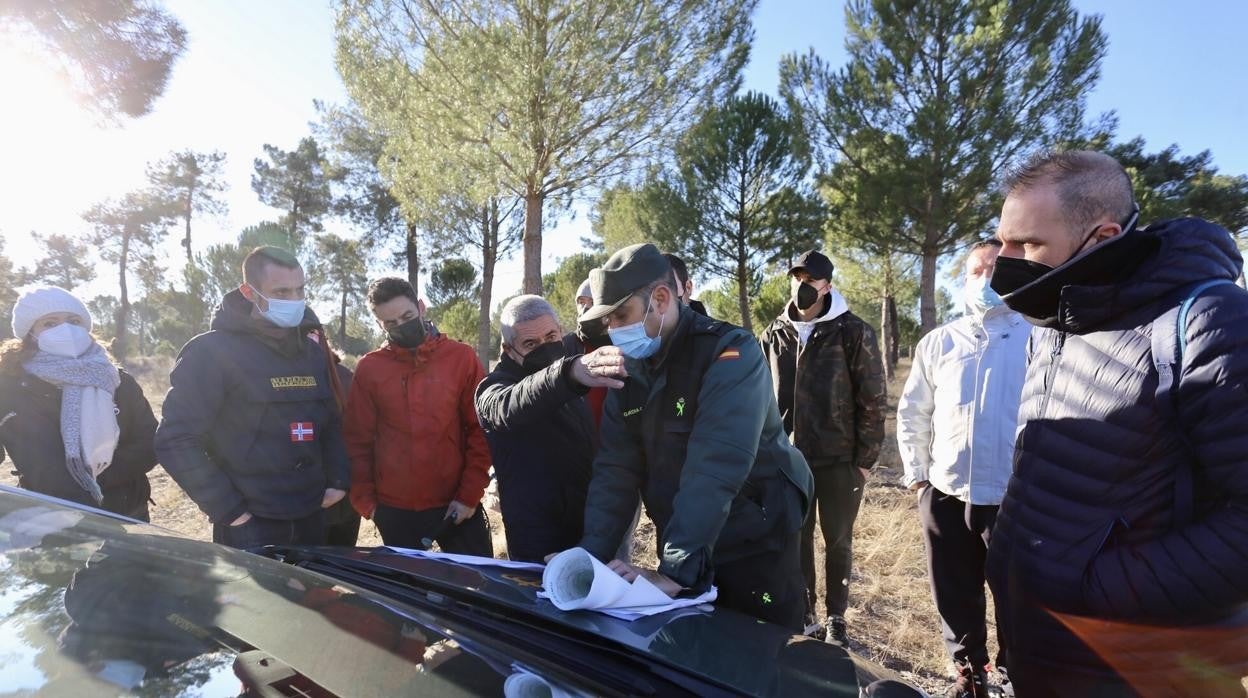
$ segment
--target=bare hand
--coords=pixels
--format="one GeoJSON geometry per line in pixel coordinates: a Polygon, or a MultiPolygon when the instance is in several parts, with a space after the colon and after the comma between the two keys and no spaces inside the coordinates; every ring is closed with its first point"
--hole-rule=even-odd
{"type": "Polygon", "coordinates": [[[573,379],[585,386],[590,388],[603,387],[616,389],[624,387],[623,381],[628,375],[625,365],[625,358],[618,347],[609,346],[600,348],[589,354],[578,357],[574,360],[572,372],[573,379]]]}
{"type": "Polygon", "coordinates": [[[664,575],[654,570],[639,568],[617,559],[609,563],[608,567],[627,581],[631,583],[639,577],[643,577],[668,596],[674,598],[683,590],[682,586],[664,575]]]}
{"type": "Polygon", "coordinates": [[[656,571],[648,570],[642,570],[641,575],[643,576],[669,597],[674,598],[684,590],[682,586],[676,582],[656,571]]]}
{"type": "Polygon", "coordinates": [[[231,527],[235,527],[240,526],[246,523],[252,519],[252,515],[248,512],[243,514],[240,516],[230,524],[231,527]]]}
{"type": "Polygon", "coordinates": [[[447,517],[453,517],[455,525],[461,525],[471,518],[475,513],[477,507],[469,507],[456,501],[452,501],[448,507],[447,513],[447,517]]]}
{"type": "Polygon", "coordinates": [[[609,569],[617,573],[627,581],[631,583],[639,576],[640,570],[634,567],[630,564],[615,558],[608,565],[609,569]]]}
{"type": "Polygon", "coordinates": [[[910,491],[919,491],[926,487],[930,485],[929,481],[924,480],[915,483],[910,486],[910,491]]]}
{"type": "Polygon", "coordinates": [[[328,508],[333,506],[343,499],[348,494],[344,490],[329,488],[324,493],[321,508],[328,508]]]}
{"type": "Polygon", "coordinates": [[[866,468],[858,468],[863,477],[864,481],[868,480],[870,476],[870,469],[866,468]]]}

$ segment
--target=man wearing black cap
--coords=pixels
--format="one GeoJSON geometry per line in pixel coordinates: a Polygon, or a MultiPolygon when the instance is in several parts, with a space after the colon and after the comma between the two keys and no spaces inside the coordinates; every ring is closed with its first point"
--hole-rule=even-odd
{"type": "Polygon", "coordinates": [[[718,586],[718,604],[799,630],[804,608],[798,556],[798,534],[814,483],[802,455],[788,443],[759,347],[745,330],[700,316],[678,301],[669,263],[653,244],[624,247],[590,275],[594,305],[581,319],[606,318],[612,344],[583,359],[591,374],[628,380],[608,396],[601,431],[601,447],[594,461],[581,546],[604,561],[612,558],[636,510],[639,491],[658,532],[658,570],[639,570],[618,559],[609,563],[628,580],[644,575],[670,595],[718,586]]]}
{"type": "Polygon", "coordinates": [[[793,298],[781,315],[767,327],[760,340],[771,371],[774,388],[786,431],[813,471],[819,522],[826,548],[825,565],[826,619],[816,624],[817,585],[814,558],[815,511],[811,511],[801,534],[801,559],[808,595],[807,631],[847,647],[847,632],[844,615],[848,605],[848,588],[852,559],[852,532],[869,470],[878,458],[884,436],[885,390],[881,357],[873,329],[850,311],[844,298],[831,285],[833,263],[815,249],[801,255],[790,271],[793,298]]]}

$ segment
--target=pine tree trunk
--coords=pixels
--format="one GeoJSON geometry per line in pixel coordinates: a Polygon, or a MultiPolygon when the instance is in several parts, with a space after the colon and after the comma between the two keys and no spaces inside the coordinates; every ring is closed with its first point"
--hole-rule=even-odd
{"type": "Polygon", "coordinates": [[[348,289],[345,285],[341,290],[340,319],[338,337],[338,346],[339,350],[346,346],[346,330],[348,294],[348,289]]]}
{"type": "Polygon", "coordinates": [[[924,335],[937,327],[936,286],[937,264],[939,255],[935,249],[924,249],[922,255],[920,287],[921,295],[921,330],[924,335]]]}
{"type": "Polygon", "coordinates": [[[492,302],[492,288],[494,280],[501,223],[497,199],[491,199],[489,206],[483,209],[482,221],[483,229],[482,280],[479,298],[479,310],[477,352],[482,363],[488,370],[493,349],[490,345],[491,333],[491,325],[490,310],[492,302]]]}
{"type": "Polygon", "coordinates": [[[525,213],[523,243],[523,265],[524,269],[523,284],[524,294],[543,295],[543,283],[541,271],[542,237],[542,222],[544,193],[531,191],[525,196],[525,213]]]}
{"type": "Polygon", "coordinates": [[[890,295],[887,300],[888,306],[890,333],[891,337],[887,350],[887,359],[895,369],[900,359],[900,332],[899,319],[895,297],[890,295]]]}
{"type": "Polygon", "coordinates": [[[886,385],[890,384],[894,378],[895,364],[891,359],[890,347],[894,338],[893,334],[894,330],[891,322],[890,309],[892,299],[891,295],[884,294],[881,300],[880,338],[883,357],[883,371],[886,385]]]}
{"type": "Polygon", "coordinates": [[[193,189],[188,189],[184,210],[183,214],[185,218],[185,234],[182,243],[185,249],[188,268],[193,267],[193,258],[191,228],[191,224],[193,209],[193,189]]]}
{"type": "Polygon", "coordinates": [[[129,231],[122,231],[122,246],[119,258],[119,278],[120,302],[115,320],[116,332],[116,337],[112,347],[112,353],[119,360],[125,359],[128,352],[128,319],[130,311],[130,304],[128,295],[127,274],[128,258],[131,240],[131,235],[129,231]]]}
{"type": "Polygon", "coordinates": [[[414,289],[419,289],[419,267],[418,230],[416,225],[410,223],[407,225],[405,253],[407,268],[407,279],[414,289]]]}
{"type": "Polygon", "coordinates": [[[738,259],[737,279],[739,308],[742,316],[741,325],[745,330],[752,332],[752,321],[750,309],[750,302],[748,294],[749,276],[749,270],[746,265],[744,258],[738,259]]]}

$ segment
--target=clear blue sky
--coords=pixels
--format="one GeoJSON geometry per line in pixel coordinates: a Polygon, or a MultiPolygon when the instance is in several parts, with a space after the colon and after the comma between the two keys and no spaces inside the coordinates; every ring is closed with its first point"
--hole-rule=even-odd
{"type": "MultiPolygon", "coordinates": [[[[264,143],[293,148],[315,116],[311,100],[343,101],[345,94],[333,66],[333,16],[329,4],[307,0],[166,0],[167,7],[185,23],[191,41],[154,113],[118,129],[98,130],[42,84],[34,66],[6,63],[0,46],[0,102],[6,95],[27,109],[0,111],[0,228],[10,252],[22,257],[31,253],[26,231],[71,232],[84,228],[76,215],[103,196],[120,194],[142,184],[144,163],[183,147],[227,152],[230,214],[219,220],[204,220],[196,224],[196,248],[233,238],[241,227],[279,214],[257,202],[249,183],[252,164],[264,143]]],[[[1089,96],[1090,112],[1117,111],[1120,139],[1143,135],[1152,151],[1176,142],[1186,155],[1211,148],[1221,171],[1248,175],[1248,152],[1241,126],[1248,111],[1248,60],[1243,55],[1242,34],[1248,23],[1248,1],[1074,0],[1078,10],[1102,15],[1110,44],[1099,87],[1089,96]]],[[[755,19],[757,35],[745,87],[776,94],[780,56],[812,48],[835,65],[844,62],[842,4],[833,0],[763,0],[755,19]]],[[[580,205],[565,221],[549,221],[543,268],[552,269],[558,258],[580,250],[579,239],[589,232],[587,209],[580,205]]],[[[501,265],[495,297],[506,297],[520,285],[519,257],[501,265]]],[[[110,274],[105,274],[88,292],[116,292],[110,274]]],[[[176,235],[170,235],[168,250],[176,255],[176,235]]]]}

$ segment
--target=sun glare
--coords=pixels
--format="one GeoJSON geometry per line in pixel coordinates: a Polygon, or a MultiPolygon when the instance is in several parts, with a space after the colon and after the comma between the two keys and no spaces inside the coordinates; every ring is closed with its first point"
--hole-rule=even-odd
{"type": "Polygon", "coordinates": [[[0,32],[0,203],[0,235],[4,236],[6,252],[20,265],[28,264],[34,249],[29,233],[32,228],[47,233],[69,231],[51,229],[64,227],[79,211],[66,212],[66,204],[73,205],[99,191],[99,183],[81,175],[94,168],[95,152],[91,142],[101,134],[89,115],[79,106],[63,81],[37,50],[8,34],[0,32]],[[40,221],[57,221],[45,225],[40,221]]]}

